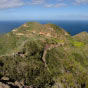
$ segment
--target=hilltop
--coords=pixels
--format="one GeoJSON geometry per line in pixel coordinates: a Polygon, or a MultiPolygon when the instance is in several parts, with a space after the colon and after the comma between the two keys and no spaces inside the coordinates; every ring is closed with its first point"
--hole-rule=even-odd
{"type": "Polygon", "coordinates": [[[88,88],[88,43],[88,33],[86,32],[81,33],[74,36],[72,36],[62,28],[54,24],[42,24],[35,22],[29,22],[25,24],[24,24],[19,27],[14,29],[10,32],[6,34],[0,36],[0,88],[10,88],[88,88]]]}

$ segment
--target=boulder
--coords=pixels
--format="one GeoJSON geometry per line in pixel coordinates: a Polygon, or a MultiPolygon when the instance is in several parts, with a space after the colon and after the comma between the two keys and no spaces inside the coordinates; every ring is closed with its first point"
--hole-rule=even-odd
{"type": "Polygon", "coordinates": [[[9,81],[10,79],[7,77],[2,77],[1,80],[9,81]]]}
{"type": "Polygon", "coordinates": [[[0,88],[12,88],[10,86],[1,82],[0,83],[0,88]]]}

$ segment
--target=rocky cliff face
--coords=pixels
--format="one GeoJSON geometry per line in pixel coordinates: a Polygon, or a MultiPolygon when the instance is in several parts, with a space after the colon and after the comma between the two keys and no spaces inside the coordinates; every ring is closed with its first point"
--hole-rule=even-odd
{"type": "Polygon", "coordinates": [[[65,30],[53,24],[44,24],[44,25],[34,22],[30,22],[21,26],[6,34],[2,35],[1,34],[0,41],[0,88],[87,88],[88,86],[88,41],[86,36],[88,35],[87,33],[79,34],[75,36],[72,36],[68,34],[65,30]],[[83,36],[85,36],[84,40],[83,37],[83,36]]]}

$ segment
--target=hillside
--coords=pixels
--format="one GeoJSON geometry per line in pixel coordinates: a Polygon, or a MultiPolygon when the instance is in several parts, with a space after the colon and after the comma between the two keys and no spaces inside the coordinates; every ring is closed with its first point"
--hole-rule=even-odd
{"type": "Polygon", "coordinates": [[[10,32],[6,34],[2,35],[0,35],[0,88],[88,88],[88,37],[88,33],[86,32],[78,34],[79,35],[72,36],[62,28],[57,26],[53,24],[40,24],[36,22],[29,22],[27,23],[22,25],[18,28],[14,29],[10,32]]]}

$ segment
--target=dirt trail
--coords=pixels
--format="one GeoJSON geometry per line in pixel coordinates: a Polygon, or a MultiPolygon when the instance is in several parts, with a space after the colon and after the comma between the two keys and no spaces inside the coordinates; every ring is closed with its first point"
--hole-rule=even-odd
{"type": "Polygon", "coordinates": [[[46,68],[49,70],[49,69],[46,62],[46,57],[47,51],[57,47],[63,46],[65,44],[63,43],[64,44],[60,43],[58,44],[56,44],[46,45],[44,51],[42,59],[44,63],[46,68]]]}

